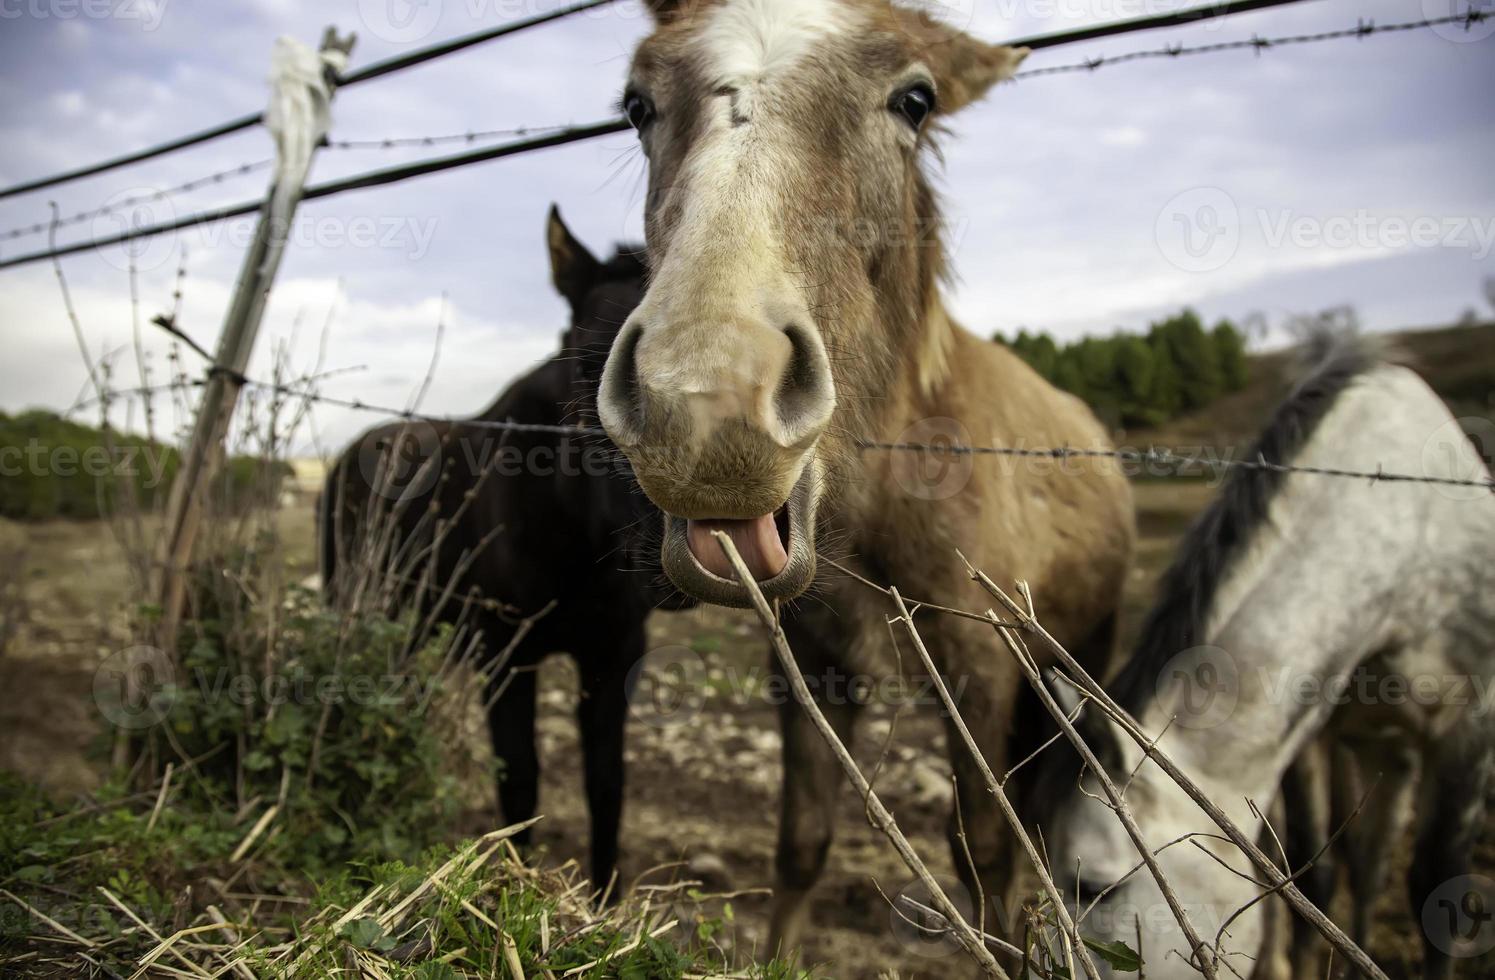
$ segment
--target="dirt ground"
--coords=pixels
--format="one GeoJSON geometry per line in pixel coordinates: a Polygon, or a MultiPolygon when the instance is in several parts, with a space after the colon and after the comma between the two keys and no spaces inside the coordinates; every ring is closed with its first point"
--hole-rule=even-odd
{"type": "MultiPolygon", "coordinates": [[[[705,891],[732,892],[733,922],[727,937],[743,956],[765,943],[771,881],[780,771],[776,711],[752,685],[767,665],[766,645],[748,615],[716,609],[656,616],[650,625],[652,648],[688,648],[706,667],[706,692],[699,711],[683,724],[663,726],[649,713],[630,720],[627,752],[629,776],[622,840],[622,881],[677,873],[702,880],[705,891]],[[685,862],[684,869],[656,870],[672,862],[685,862]]],[[[103,757],[90,695],[94,666],[120,643],[128,575],[105,525],[59,523],[21,526],[0,522],[0,624],[18,622],[14,634],[0,638],[0,766],[42,781],[64,799],[96,785],[103,757]]],[[[845,795],[828,869],[813,902],[814,931],[805,956],[833,977],[871,977],[890,970],[905,978],[961,975],[956,955],[932,958],[912,944],[900,943],[878,886],[893,895],[911,879],[884,839],[867,825],[850,793],[845,795]]],[[[950,799],[941,725],[931,712],[904,714],[877,785],[900,825],[939,875],[953,875],[943,832],[950,799]]],[[[586,817],[580,785],[574,677],[565,658],[553,658],[544,668],[539,729],[544,774],[538,848],[544,860],[582,859],[585,853],[586,817]]],[[[1127,598],[1126,623],[1133,630],[1178,536],[1209,495],[1201,485],[1173,482],[1138,486],[1141,547],[1127,598]]],[[[1393,977],[1415,977],[1421,953],[1398,879],[1386,889],[1373,953],[1393,977]]],[[[308,505],[287,509],[279,517],[294,574],[311,573],[311,517],[308,505]]],[[[892,709],[873,704],[860,734],[858,754],[869,769],[888,728],[892,709]]],[[[1476,870],[1495,875],[1495,834],[1487,829],[1476,870]]],[[[470,831],[492,827],[492,812],[482,807],[469,816],[470,831]]],[[[1461,977],[1495,976],[1495,964],[1470,962],[1461,977]]]]}

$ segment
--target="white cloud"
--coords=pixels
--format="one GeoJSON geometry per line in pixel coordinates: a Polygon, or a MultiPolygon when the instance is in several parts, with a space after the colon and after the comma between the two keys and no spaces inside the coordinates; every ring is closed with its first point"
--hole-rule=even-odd
{"type": "Polygon", "coordinates": [[[1102,145],[1114,147],[1138,147],[1147,142],[1147,133],[1138,126],[1119,126],[1101,130],[1098,137],[1099,141],[1102,145]]]}
{"type": "Polygon", "coordinates": [[[51,101],[58,114],[65,118],[76,118],[82,115],[87,107],[87,102],[85,97],[82,93],[75,90],[58,93],[52,97],[51,101]]]}
{"type": "MultiPolygon", "coordinates": [[[[1495,104],[1487,99],[1490,41],[1466,45],[1411,32],[1350,42],[1111,66],[1092,73],[1021,80],[961,115],[947,151],[944,205],[955,230],[956,312],[980,334],[1024,324],[1073,333],[1133,325],[1153,311],[1197,303],[1225,313],[1358,300],[1369,323],[1448,319],[1477,299],[1478,274],[1495,270],[1441,250],[1270,247],[1248,221],[1237,254],[1219,271],[1192,275],[1167,263],[1154,228],[1162,205],[1192,186],[1222,187],[1246,214],[1264,207],[1327,218],[1364,209],[1382,215],[1495,215],[1487,162],[1495,155],[1495,104]]],[[[428,408],[441,412],[473,412],[519,371],[553,348],[565,308],[549,287],[541,233],[548,203],[560,202],[574,231],[598,252],[640,235],[640,162],[630,135],[620,136],[307,204],[305,219],[345,230],[358,220],[401,224],[410,232],[389,247],[364,247],[315,236],[288,254],[261,347],[288,336],[300,310],[297,363],[308,363],[327,303],[339,296],[328,365],[367,365],[367,371],[330,380],[329,392],[402,405],[425,371],[441,293],[450,294],[449,332],[428,408]]],[[[8,24],[0,40],[0,92],[10,109],[0,128],[0,180],[12,182],[140,146],[262,107],[270,48],[279,33],[314,41],[328,21],[360,32],[355,65],[408,50],[365,29],[357,0],[312,4],[256,0],[252,7],[169,3],[155,31],[132,24],[90,25],[86,60],[71,49],[73,28],[27,20],[8,24]]],[[[631,1],[339,93],[333,133],[344,138],[401,136],[591,120],[608,116],[631,48],[649,21],[631,1]]],[[[0,330],[9,354],[0,364],[0,408],[67,404],[84,379],[48,268],[0,271],[0,330]]],[[[127,189],[164,187],[268,155],[269,141],[257,130],[142,165],[0,204],[0,231],[45,218],[48,196],[72,213],[100,206],[127,189]]],[[[1354,26],[1341,5],[1304,4],[1167,34],[1151,33],[1033,54],[1031,67],[1158,46],[1354,26]]],[[[1141,0],[951,0],[981,37],[998,39],[1130,15],[1141,0]]],[[[206,344],[214,339],[243,250],[217,231],[177,236],[192,248],[183,323],[206,344]]],[[[81,255],[66,262],[92,344],[130,349],[130,311],[122,266],[81,255]]],[[[429,41],[488,26],[517,15],[509,0],[447,0],[429,41]]],[[[321,180],[445,152],[441,149],[323,153],[314,179],[321,180]]],[[[169,215],[251,198],[264,190],[263,173],[172,198],[169,215]]],[[[144,314],[169,306],[175,252],[168,248],[141,277],[144,314]]],[[[1420,0],[1361,0],[1353,15],[1381,22],[1422,17],[1420,0]]],[[[350,413],[327,413],[325,423],[339,441],[368,420],[350,413]]],[[[31,238],[0,243],[4,256],[42,244],[31,238]]],[[[164,340],[147,342],[164,371],[164,340]]]]}

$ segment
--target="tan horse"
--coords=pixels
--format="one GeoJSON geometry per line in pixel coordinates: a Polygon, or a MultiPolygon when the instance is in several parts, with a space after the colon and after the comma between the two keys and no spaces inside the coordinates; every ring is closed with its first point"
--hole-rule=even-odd
{"type": "MultiPolygon", "coordinates": [[[[662,559],[673,584],[696,598],[725,605],[745,605],[745,594],[708,532],[730,532],[766,595],[790,601],[814,585],[816,595],[786,612],[786,628],[805,673],[818,681],[825,712],[849,741],[857,706],[836,680],[886,669],[886,603],[842,576],[816,573],[816,551],[831,542],[869,576],[933,601],[984,609],[989,600],[967,579],[955,548],[998,577],[1030,581],[1044,621],[1060,640],[1096,661],[1107,655],[1134,530],[1129,488],[1115,467],[1075,462],[1015,465],[991,459],[856,450],[859,442],[900,440],[1091,447],[1106,445],[1106,434],[1081,402],[1052,388],[1008,351],[969,334],[949,319],[939,293],[944,268],[938,209],[926,168],[941,121],[1010,76],[1026,52],[987,44],[884,0],[652,0],[656,29],[636,52],[623,100],[651,166],[645,219],[653,280],[610,354],[599,399],[600,418],[635,466],[641,486],[666,515],[662,559]]],[[[799,709],[790,704],[783,713],[785,774],[774,942],[794,946],[831,837],[839,769],[799,709]]],[[[962,711],[998,774],[1014,759],[1014,715],[1021,679],[986,625],[957,619],[920,617],[921,628],[943,672],[963,686],[962,711]]],[[[971,860],[959,846],[956,864],[991,902],[1003,897],[1015,862],[1008,835],[967,752],[951,753],[971,860]]]]}

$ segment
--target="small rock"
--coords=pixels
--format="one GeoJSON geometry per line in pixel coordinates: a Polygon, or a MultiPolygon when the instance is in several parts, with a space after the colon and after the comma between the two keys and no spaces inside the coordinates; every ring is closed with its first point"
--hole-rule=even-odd
{"type": "Polygon", "coordinates": [[[731,872],[723,859],[714,853],[706,852],[699,852],[690,857],[687,864],[688,877],[701,881],[704,891],[733,891],[731,872]]]}
{"type": "Polygon", "coordinates": [[[947,806],[953,801],[953,790],[948,773],[925,764],[914,766],[913,775],[915,798],[920,805],[931,806],[947,806]]]}

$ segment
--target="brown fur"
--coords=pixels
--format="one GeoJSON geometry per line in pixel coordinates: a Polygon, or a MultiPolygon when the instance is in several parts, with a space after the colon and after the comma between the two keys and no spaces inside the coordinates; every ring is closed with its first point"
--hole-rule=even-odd
{"type": "MultiPolygon", "coordinates": [[[[952,419],[970,444],[1105,447],[1108,437],[1083,403],[1056,390],[1006,349],[980,340],[949,320],[938,293],[946,262],[937,235],[939,208],[925,168],[942,114],[961,108],[1011,71],[1023,53],[985,44],[879,0],[843,0],[863,26],[753,90],[744,120],[762,140],[762,151],[744,159],[742,181],[773,189],[773,242],[829,354],[837,408],[813,451],[822,469],[818,539],[838,542],[853,564],[913,596],[980,611],[991,604],[957,561],[957,548],[1000,581],[1027,580],[1042,619],[1059,640],[1102,670],[1134,535],[1130,487],[1112,463],[959,457],[953,464],[971,469],[963,490],[938,500],[910,491],[934,461],[917,453],[856,452],[857,441],[899,441],[925,419],[952,419]],[[883,111],[891,91],[923,65],[939,91],[937,116],[916,135],[883,111]]],[[[630,84],[653,98],[659,113],[643,140],[652,165],[647,217],[651,265],[660,272],[645,303],[657,323],[728,316],[743,245],[730,228],[675,255],[684,222],[713,200],[687,177],[719,98],[730,98],[736,125],[740,92],[717,88],[700,56],[698,35],[718,3],[653,3],[659,28],[638,50],[630,84]]],[[[824,865],[841,777],[836,764],[797,706],[785,709],[785,776],[775,937],[793,946],[803,923],[808,891],[824,865]]],[[[989,628],[978,622],[922,615],[918,625],[944,675],[964,681],[963,713],[992,769],[1001,774],[1033,732],[1012,731],[1022,679],[989,628]]],[[[791,608],[785,624],[806,673],[844,674],[886,669],[887,601],[843,577],[822,571],[815,596],[791,608]]],[[[974,877],[990,905],[1004,899],[1016,865],[1007,833],[967,752],[952,752],[974,877]]],[[[856,710],[827,703],[827,716],[849,737],[856,710]]],[[[689,481],[688,459],[668,476],[672,485],[689,481]]],[[[696,485],[691,504],[714,500],[712,489],[696,485]]],[[[989,931],[1008,932],[1005,919],[987,914],[989,931]]],[[[737,474],[746,484],[764,478],[761,469],[737,474]]],[[[956,847],[956,865],[965,871],[964,847],[956,847]]],[[[645,465],[640,482],[655,497],[645,465]]]]}

